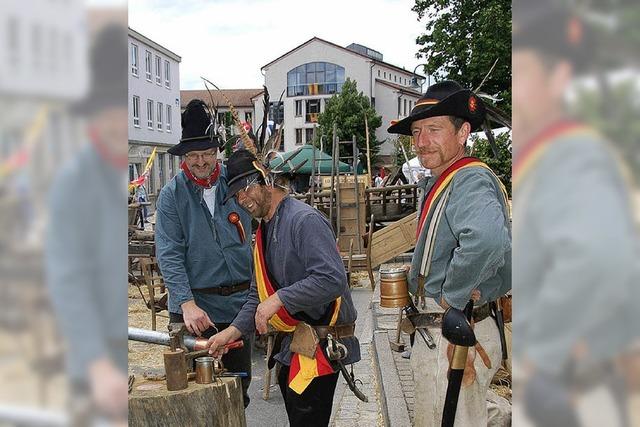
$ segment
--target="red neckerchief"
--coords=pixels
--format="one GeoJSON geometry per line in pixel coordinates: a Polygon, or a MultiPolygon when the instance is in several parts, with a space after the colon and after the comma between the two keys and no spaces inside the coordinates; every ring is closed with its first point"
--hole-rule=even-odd
{"type": "Polygon", "coordinates": [[[190,171],[188,167],[184,161],[183,161],[180,166],[188,178],[197,185],[207,189],[211,188],[216,182],[219,176],[220,172],[220,164],[216,162],[216,166],[212,174],[207,178],[202,179],[194,176],[190,171]]]}
{"type": "Polygon", "coordinates": [[[119,156],[110,151],[108,147],[101,141],[96,130],[91,127],[88,132],[90,141],[93,145],[98,153],[100,157],[113,167],[117,169],[126,169],[128,162],[128,156],[119,156]]]}

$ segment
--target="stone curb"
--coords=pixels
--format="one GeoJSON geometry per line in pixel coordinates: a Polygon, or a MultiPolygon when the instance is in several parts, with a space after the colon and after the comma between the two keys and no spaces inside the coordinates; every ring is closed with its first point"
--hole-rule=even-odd
{"type": "Polygon", "coordinates": [[[381,403],[384,425],[388,427],[407,427],[411,425],[408,411],[401,385],[400,380],[395,364],[389,343],[389,339],[387,331],[374,331],[373,356],[375,360],[376,372],[378,383],[380,387],[380,403],[381,403]]]}

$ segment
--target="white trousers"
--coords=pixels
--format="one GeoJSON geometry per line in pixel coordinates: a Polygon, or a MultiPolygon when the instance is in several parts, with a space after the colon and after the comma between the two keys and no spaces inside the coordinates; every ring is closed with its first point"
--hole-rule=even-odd
{"type": "MultiPolygon", "coordinates": [[[[415,420],[414,425],[418,427],[436,427],[441,425],[442,416],[448,382],[447,375],[449,364],[446,353],[449,342],[441,336],[439,328],[430,329],[436,343],[436,349],[429,349],[417,332],[411,354],[411,364],[414,376],[415,390],[415,420]]],[[[475,325],[474,330],[478,342],[480,342],[491,360],[492,369],[487,369],[479,355],[476,355],[474,363],[476,374],[474,382],[468,386],[462,386],[458,400],[455,423],[455,427],[487,427],[487,405],[486,400],[488,388],[501,363],[501,352],[499,334],[495,321],[492,317],[488,317],[475,325]]]]}

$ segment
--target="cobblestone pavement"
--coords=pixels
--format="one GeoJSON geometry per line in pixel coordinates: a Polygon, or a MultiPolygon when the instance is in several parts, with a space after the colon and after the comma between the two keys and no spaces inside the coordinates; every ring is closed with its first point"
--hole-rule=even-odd
{"type": "MultiPolygon", "coordinates": [[[[410,361],[402,357],[402,352],[392,352],[397,371],[399,376],[401,387],[405,400],[411,423],[413,424],[414,420],[414,410],[415,400],[413,371],[411,370],[410,361]]],[[[409,348],[409,335],[403,333],[402,336],[401,341],[405,343],[407,348],[409,348]]]]}

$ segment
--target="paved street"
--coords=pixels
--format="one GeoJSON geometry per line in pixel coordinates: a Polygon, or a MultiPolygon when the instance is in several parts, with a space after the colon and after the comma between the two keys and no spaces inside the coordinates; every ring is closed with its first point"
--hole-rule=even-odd
{"type": "MultiPolygon", "coordinates": [[[[371,289],[366,288],[357,288],[352,291],[352,297],[358,313],[358,318],[356,324],[356,334],[360,340],[362,360],[354,366],[354,375],[363,382],[358,386],[369,399],[368,403],[362,402],[353,395],[343,378],[339,378],[334,399],[333,411],[330,425],[337,427],[370,427],[383,425],[379,397],[379,389],[376,378],[375,372],[372,341],[373,333],[373,324],[372,313],[369,307],[372,295],[371,289]]],[[[263,351],[255,349],[253,355],[253,379],[249,392],[252,401],[246,412],[247,423],[249,427],[268,426],[279,427],[288,425],[284,404],[280,391],[272,374],[272,386],[269,400],[263,400],[263,388],[266,365],[263,351]]]]}

